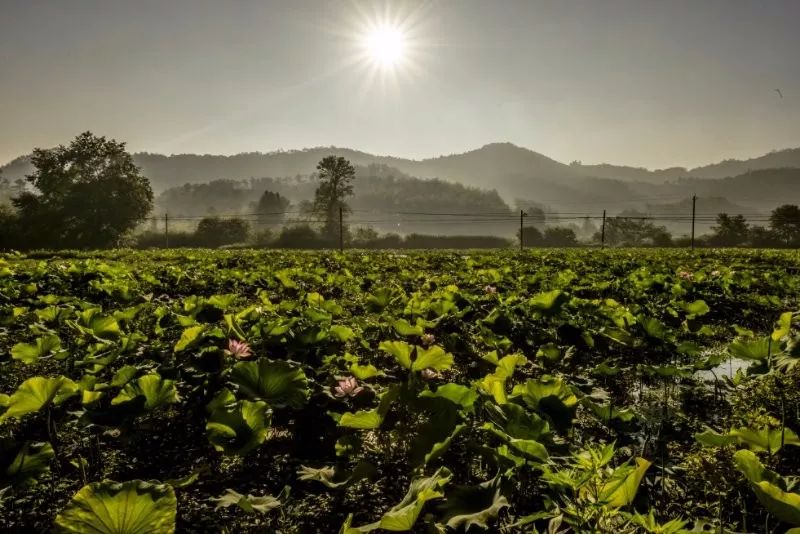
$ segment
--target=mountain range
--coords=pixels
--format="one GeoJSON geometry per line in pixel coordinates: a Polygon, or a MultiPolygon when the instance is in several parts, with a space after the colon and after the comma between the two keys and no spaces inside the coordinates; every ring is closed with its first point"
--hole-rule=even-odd
{"type": "MultiPolygon", "coordinates": [[[[266,177],[289,177],[312,174],[319,159],[330,154],[342,155],[358,166],[377,164],[397,169],[397,173],[420,178],[436,178],[482,189],[494,189],[512,206],[518,201],[541,204],[560,211],[595,211],[607,208],[615,210],[681,201],[695,194],[710,197],[721,197],[746,208],[761,210],[770,209],[782,200],[796,203],[800,198],[800,148],[775,151],[753,159],[725,161],[691,169],[676,167],[658,170],[608,164],[590,165],[562,163],[534,151],[508,143],[493,143],[468,152],[419,160],[375,155],[347,148],[323,147],[265,153],[243,153],[230,156],[216,155],[135,153],[134,159],[151,181],[156,193],[188,183],[203,183],[218,179],[242,180],[266,177]]],[[[0,168],[4,177],[12,181],[31,172],[29,157],[22,156],[0,168]]]]}

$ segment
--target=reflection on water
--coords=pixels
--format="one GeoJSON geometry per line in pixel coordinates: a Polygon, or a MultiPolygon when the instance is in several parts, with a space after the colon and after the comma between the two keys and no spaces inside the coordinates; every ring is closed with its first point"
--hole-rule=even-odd
{"type": "Polygon", "coordinates": [[[709,380],[713,381],[715,377],[720,380],[724,375],[731,378],[736,375],[737,371],[741,369],[745,373],[747,369],[754,362],[747,360],[732,357],[722,362],[711,370],[704,370],[696,372],[698,377],[704,380],[709,380]]]}

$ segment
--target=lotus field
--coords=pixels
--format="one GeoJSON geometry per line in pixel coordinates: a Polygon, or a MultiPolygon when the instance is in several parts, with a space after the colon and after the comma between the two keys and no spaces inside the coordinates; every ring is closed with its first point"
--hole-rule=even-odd
{"type": "Polygon", "coordinates": [[[220,532],[342,533],[391,532],[606,532],[623,533],[740,532],[800,532],[800,261],[798,252],[738,251],[572,250],[523,252],[329,253],[250,251],[73,252],[56,255],[7,255],[0,257],[0,531],[99,533],[220,532]]]}

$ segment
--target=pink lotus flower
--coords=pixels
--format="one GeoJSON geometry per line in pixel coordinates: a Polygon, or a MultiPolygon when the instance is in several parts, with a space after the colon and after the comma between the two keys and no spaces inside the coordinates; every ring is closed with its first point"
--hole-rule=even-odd
{"type": "Polygon", "coordinates": [[[334,395],[337,397],[354,397],[360,393],[364,388],[358,385],[356,378],[351,376],[338,381],[338,385],[334,387],[334,395]]]}
{"type": "Polygon", "coordinates": [[[421,341],[423,345],[428,346],[432,345],[435,341],[435,337],[433,334],[427,333],[428,334],[423,334],[421,337],[421,341]]]}
{"type": "Polygon", "coordinates": [[[420,372],[422,378],[426,380],[431,380],[436,378],[439,376],[437,372],[432,369],[428,368],[424,369],[420,372]]]}
{"type": "Polygon", "coordinates": [[[251,348],[247,342],[231,339],[230,338],[227,352],[232,356],[238,359],[247,359],[252,356],[252,352],[251,348]]]}
{"type": "Polygon", "coordinates": [[[497,293],[497,288],[494,286],[490,285],[486,285],[484,288],[485,293],[488,294],[493,295],[497,293]]]}
{"type": "Polygon", "coordinates": [[[692,272],[686,271],[680,271],[679,274],[680,277],[685,280],[692,280],[694,276],[692,272]]]}

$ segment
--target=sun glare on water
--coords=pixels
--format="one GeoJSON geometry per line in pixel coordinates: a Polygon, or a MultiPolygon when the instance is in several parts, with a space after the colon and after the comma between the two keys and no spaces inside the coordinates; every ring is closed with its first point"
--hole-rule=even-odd
{"type": "Polygon", "coordinates": [[[391,67],[400,62],[403,58],[405,46],[405,40],[402,31],[398,28],[390,26],[382,26],[371,29],[365,36],[364,41],[365,51],[374,62],[385,67],[391,67]]]}

